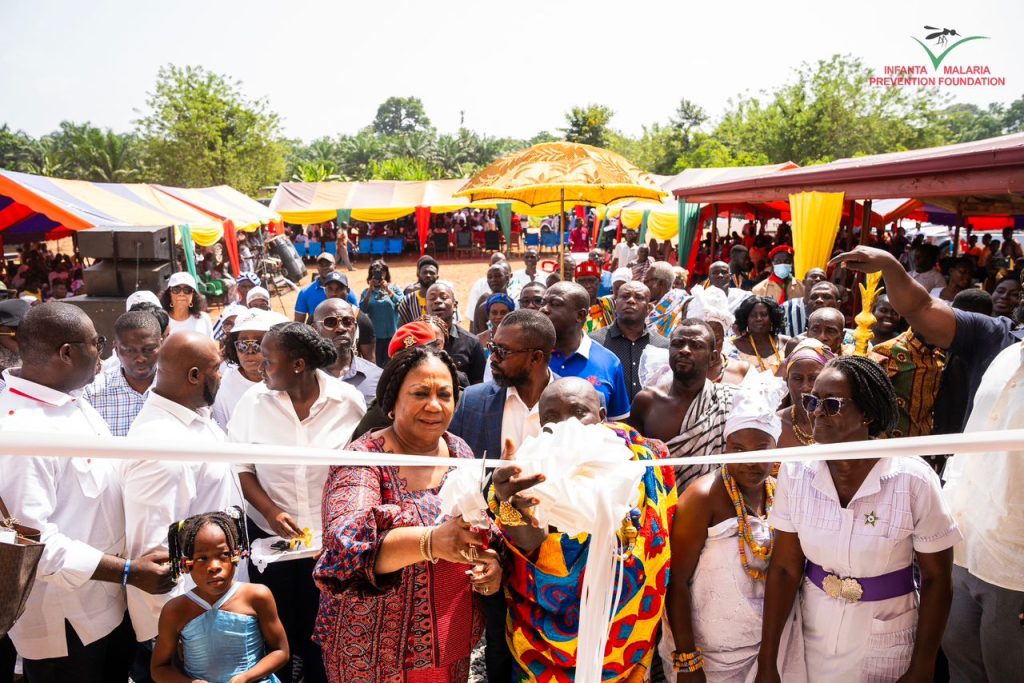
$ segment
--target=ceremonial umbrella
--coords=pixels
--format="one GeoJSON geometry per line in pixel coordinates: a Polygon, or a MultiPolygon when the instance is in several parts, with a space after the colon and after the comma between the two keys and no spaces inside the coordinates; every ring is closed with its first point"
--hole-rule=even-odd
{"type": "Polygon", "coordinates": [[[548,209],[559,214],[560,254],[561,274],[565,277],[564,253],[565,247],[564,222],[565,204],[606,205],[617,200],[638,199],[660,201],[668,195],[650,176],[616,153],[588,145],[566,142],[552,142],[539,144],[507,155],[494,162],[468,181],[453,197],[466,197],[472,202],[487,200],[509,200],[523,203],[535,209],[548,209]]]}

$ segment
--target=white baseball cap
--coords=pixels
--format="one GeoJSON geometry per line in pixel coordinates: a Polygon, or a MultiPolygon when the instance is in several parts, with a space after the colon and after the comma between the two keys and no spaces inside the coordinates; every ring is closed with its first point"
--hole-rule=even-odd
{"type": "Polygon", "coordinates": [[[193,290],[198,291],[198,287],[195,279],[189,272],[181,271],[171,275],[168,282],[168,288],[170,288],[181,285],[186,285],[192,288],[193,290]]]}
{"type": "Polygon", "coordinates": [[[242,313],[237,316],[235,324],[232,329],[232,333],[236,333],[248,331],[267,332],[274,325],[288,322],[287,318],[279,313],[271,311],[264,311],[260,309],[248,309],[247,313],[242,313]]]}
{"type": "Polygon", "coordinates": [[[147,290],[137,290],[128,296],[126,300],[126,311],[130,311],[133,306],[140,303],[148,303],[156,305],[158,307],[162,307],[160,300],[154,292],[147,290]]]}
{"type": "Polygon", "coordinates": [[[254,287],[246,294],[246,305],[257,299],[262,299],[269,302],[271,299],[269,292],[265,287],[254,287]]]}
{"type": "Polygon", "coordinates": [[[632,280],[632,270],[628,267],[620,267],[613,271],[611,281],[613,285],[618,282],[627,282],[632,280]]]}

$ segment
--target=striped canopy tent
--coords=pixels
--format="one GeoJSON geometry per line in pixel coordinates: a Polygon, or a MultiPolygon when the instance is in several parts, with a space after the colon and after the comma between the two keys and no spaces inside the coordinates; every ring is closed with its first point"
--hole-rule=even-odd
{"type": "MultiPolygon", "coordinates": [[[[469,207],[495,209],[499,203],[495,201],[471,202],[467,199],[452,195],[466,183],[465,179],[449,180],[408,181],[323,182],[317,183],[290,182],[280,184],[270,204],[270,209],[278,213],[285,222],[300,224],[307,224],[334,220],[345,221],[384,222],[415,214],[417,222],[421,253],[425,250],[430,214],[446,213],[469,207]]],[[[511,202],[511,209],[518,213],[533,215],[535,211],[524,204],[511,202]]]]}
{"type": "Polygon", "coordinates": [[[210,246],[223,236],[222,224],[213,216],[183,202],[151,185],[141,184],[114,184],[52,178],[0,170],[0,237],[9,242],[19,242],[66,237],[77,231],[96,227],[167,226],[188,226],[194,241],[202,246],[210,246]]]}
{"type": "Polygon", "coordinates": [[[281,217],[275,212],[233,188],[225,185],[202,188],[180,188],[155,185],[158,190],[198,210],[215,217],[221,221],[226,248],[234,275],[237,277],[240,271],[240,261],[236,231],[251,233],[262,227],[266,227],[271,233],[281,232],[282,226],[281,217]]]}

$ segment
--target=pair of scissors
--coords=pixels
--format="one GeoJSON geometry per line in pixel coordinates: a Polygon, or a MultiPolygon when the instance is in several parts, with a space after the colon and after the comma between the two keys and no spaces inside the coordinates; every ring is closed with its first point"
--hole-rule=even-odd
{"type": "MultiPolygon", "coordinates": [[[[481,492],[485,491],[485,485],[487,477],[487,470],[486,463],[487,451],[485,450],[481,459],[481,468],[479,484],[478,488],[481,492]]],[[[482,548],[487,551],[489,543],[489,519],[485,514],[485,519],[488,519],[488,525],[479,531],[482,543],[482,548]]],[[[484,497],[486,502],[486,493],[483,493],[484,497]]]]}

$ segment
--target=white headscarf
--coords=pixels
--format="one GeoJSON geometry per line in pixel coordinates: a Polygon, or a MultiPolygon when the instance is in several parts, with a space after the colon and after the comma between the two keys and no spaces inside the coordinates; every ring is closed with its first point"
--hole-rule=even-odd
{"type": "Polygon", "coordinates": [[[724,435],[727,439],[730,434],[742,429],[756,429],[767,433],[777,442],[782,430],[781,419],[776,415],[779,405],[788,390],[785,381],[768,373],[748,373],[733,396],[733,406],[725,422],[724,435]]]}

